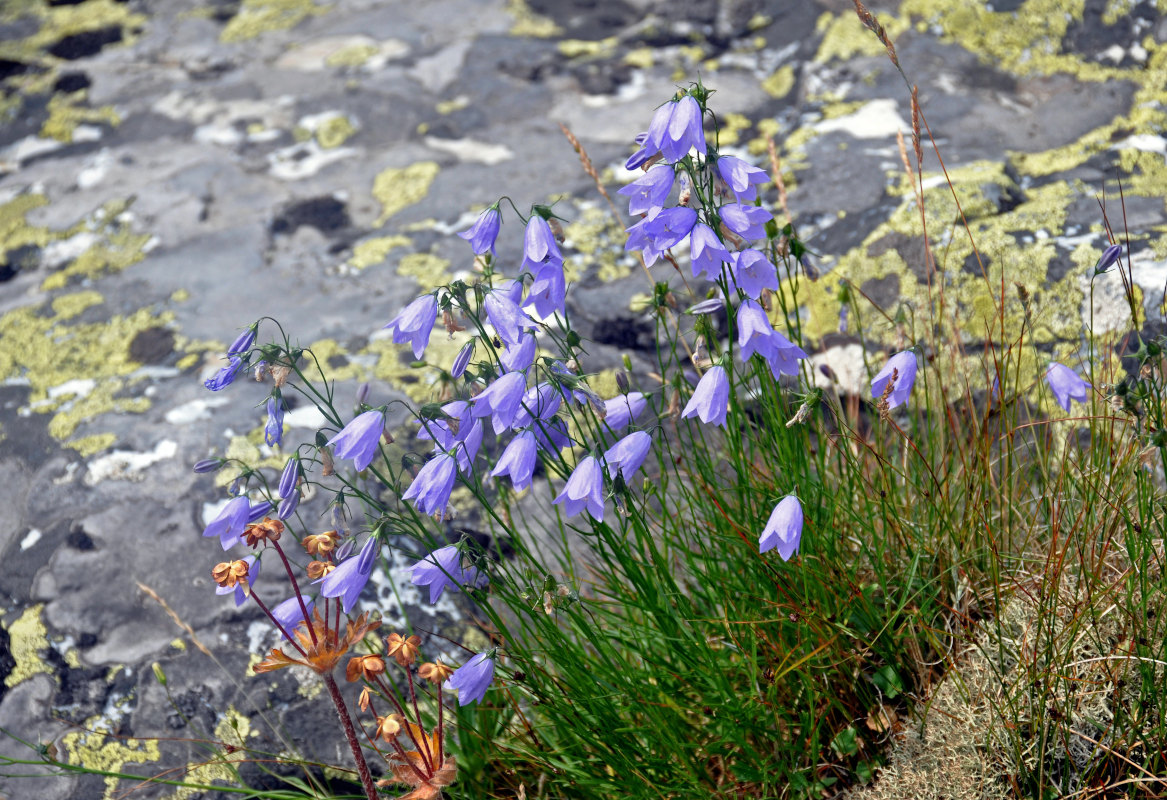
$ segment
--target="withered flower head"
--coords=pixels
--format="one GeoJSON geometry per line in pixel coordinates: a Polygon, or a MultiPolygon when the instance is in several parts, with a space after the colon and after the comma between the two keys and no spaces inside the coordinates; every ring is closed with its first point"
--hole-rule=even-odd
{"type": "Polygon", "coordinates": [[[384,716],[377,717],[377,725],[375,733],[376,737],[381,738],[388,743],[391,743],[401,730],[402,726],[400,718],[397,714],[392,714],[384,716]]]}
{"type": "Polygon", "coordinates": [[[304,538],[302,542],[303,546],[307,553],[313,556],[327,555],[334,550],[339,540],[339,535],[337,531],[333,530],[318,534],[309,535],[304,538]]]}
{"type": "Polygon", "coordinates": [[[301,648],[295,656],[286,654],[283,650],[273,649],[266,658],[254,667],[254,672],[259,674],[273,671],[296,664],[306,666],[321,675],[329,675],[347,652],[381,624],[379,618],[370,619],[370,615],[366,613],[347,623],[343,636],[326,623],[318,610],[314,609],[312,613],[311,631],[304,622],[291,633],[301,648]],[[298,657],[301,650],[305,656],[298,657]]]}
{"type": "Polygon", "coordinates": [[[415,635],[404,638],[398,633],[394,632],[386,639],[388,655],[392,656],[400,666],[405,667],[413,663],[416,659],[421,639],[415,635]]]}
{"type": "Polygon", "coordinates": [[[261,543],[276,542],[280,539],[285,525],[278,519],[266,517],[261,521],[249,525],[244,529],[243,537],[248,547],[255,548],[261,543]]]}
{"type": "Polygon", "coordinates": [[[278,365],[271,368],[271,372],[275,386],[280,387],[284,386],[289,376],[291,371],[290,367],[282,365],[278,365]]]}
{"type": "Polygon", "coordinates": [[[318,451],[322,464],[322,476],[332,476],[335,472],[335,466],[332,452],[329,447],[323,447],[318,451]]]}
{"type": "Polygon", "coordinates": [[[355,656],[350,659],[346,667],[346,681],[353,682],[361,679],[371,680],[376,676],[385,672],[385,661],[380,655],[370,654],[372,655],[355,656]]]}
{"type": "Polygon", "coordinates": [[[212,577],[217,585],[224,588],[231,588],[241,583],[246,586],[249,567],[243,559],[230,562],[221,562],[212,569],[212,577]]]}
{"type": "Polygon", "coordinates": [[[432,662],[423,663],[419,668],[418,673],[420,677],[426,680],[439,685],[445,682],[454,671],[452,667],[443,663],[439,659],[432,662]]]}
{"type": "Polygon", "coordinates": [[[319,579],[325,576],[335,569],[336,565],[326,561],[311,561],[307,566],[307,573],[309,578],[314,581],[319,579]]]}

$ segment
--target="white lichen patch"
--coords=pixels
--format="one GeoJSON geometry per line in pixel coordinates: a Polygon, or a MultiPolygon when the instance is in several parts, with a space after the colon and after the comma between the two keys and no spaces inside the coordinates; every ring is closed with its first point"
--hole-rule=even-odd
{"type": "Polygon", "coordinates": [[[166,412],[164,418],[168,424],[179,426],[192,424],[197,421],[212,418],[211,409],[225,405],[229,402],[228,398],[218,397],[193,400],[175,407],[166,412]]]}
{"type": "Polygon", "coordinates": [[[434,137],[425,137],[424,141],[427,147],[456,156],[459,161],[495,165],[513,159],[514,155],[513,151],[505,145],[482,142],[472,139],[445,139],[434,137]]]}
{"type": "Polygon", "coordinates": [[[315,138],[277,150],[267,156],[271,176],[284,181],[296,181],[313,176],[329,165],[358,154],[359,150],[349,147],[324,148],[315,138]]]}
{"type": "Polygon", "coordinates": [[[898,101],[888,98],[869,101],[852,113],[819,122],[813,127],[819,134],[840,131],[861,139],[868,139],[894,137],[897,132],[910,132],[910,125],[899,115],[898,101]]]}
{"type": "Polygon", "coordinates": [[[174,457],[178,451],[177,442],[166,439],[158,443],[151,451],[143,452],[116,450],[104,456],[95,459],[89,463],[84,481],[86,485],[92,486],[106,479],[137,481],[143,479],[145,470],[156,463],[174,457]]]}

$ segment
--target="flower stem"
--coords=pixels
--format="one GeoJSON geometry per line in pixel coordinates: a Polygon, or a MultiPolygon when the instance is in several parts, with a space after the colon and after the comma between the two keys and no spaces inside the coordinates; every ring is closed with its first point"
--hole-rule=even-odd
{"type": "Polygon", "coordinates": [[[347,739],[354,757],[359,775],[368,800],[378,800],[376,787],[366,761],[346,706],[345,702],[335,681],[330,674],[325,674],[322,678],[329,692],[331,698],[335,706],[347,739]]]}

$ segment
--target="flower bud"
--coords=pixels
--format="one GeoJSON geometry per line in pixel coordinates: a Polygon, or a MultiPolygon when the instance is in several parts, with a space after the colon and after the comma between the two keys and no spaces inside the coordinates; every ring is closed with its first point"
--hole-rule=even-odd
{"type": "Polygon", "coordinates": [[[277,510],[277,515],[281,520],[285,520],[294,514],[300,501],[300,493],[294,490],[290,495],[282,499],[277,510]]]}
{"type": "Polygon", "coordinates": [[[218,458],[211,458],[198,461],[193,467],[194,473],[209,473],[217,471],[225,465],[226,460],[218,458]]]}
{"type": "Polygon", "coordinates": [[[615,379],[618,388],[621,393],[626,393],[629,391],[630,385],[628,374],[622,371],[616,373],[615,379]]]}
{"type": "Polygon", "coordinates": [[[1121,245],[1113,244],[1106,249],[1096,265],[1094,272],[1095,275],[1101,274],[1107,272],[1119,259],[1122,253],[1123,249],[1121,245]]]}
{"type": "Polygon", "coordinates": [[[451,367],[450,373],[452,377],[456,379],[461,377],[464,373],[474,352],[475,344],[473,340],[465,345],[456,358],[451,367]]]}
{"type": "Polygon", "coordinates": [[[272,510],[273,506],[271,502],[264,500],[252,505],[249,512],[248,523],[253,524],[265,518],[272,510]]]}
{"type": "Polygon", "coordinates": [[[167,677],[161,665],[156,661],[151,664],[153,673],[158,683],[164,687],[167,686],[167,677]]]}
{"type": "Polygon", "coordinates": [[[227,348],[227,356],[241,356],[250,350],[256,339],[257,324],[251,326],[240,333],[232,344],[227,348]]]}
{"type": "Polygon", "coordinates": [[[358,387],[355,399],[355,403],[358,407],[364,404],[369,394],[370,388],[369,383],[365,382],[358,387]]]}
{"type": "Polygon", "coordinates": [[[297,487],[299,476],[299,461],[296,457],[292,457],[288,461],[281,475],[278,487],[279,496],[286,499],[297,487]]]}
{"type": "Polygon", "coordinates": [[[335,474],[335,468],[331,448],[324,447],[319,450],[319,454],[322,462],[322,475],[327,477],[335,474]]]}

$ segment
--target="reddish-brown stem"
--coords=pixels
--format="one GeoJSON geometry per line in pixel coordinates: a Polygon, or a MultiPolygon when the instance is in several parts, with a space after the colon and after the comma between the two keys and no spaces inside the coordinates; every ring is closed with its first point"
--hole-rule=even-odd
{"type": "Polygon", "coordinates": [[[251,597],[281,633],[301,655],[307,657],[307,653],[274,616],[264,603],[252,591],[251,597]]]}
{"type": "Polygon", "coordinates": [[[376,787],[366,761],[343,697],[336,682],[330,674],[324,674],[322,678],[328,690],[342,724],[343,729],[356,763],[357,769],[362,785],[369,800],[378,800],[376,787]]]}
{"type": "Polygon", "coordinates": [[[433,762],[434,753],[430,752],[430,744],[424,730],[422,717],[417,703],[416,694],[411,670],[407,666],[405,670],[407,675],[409,689],[412,705],[414,710],[418,728],[421,732],[423,741],[417,743],[419,753],[426,762],[428,768],[431,773],[435,772],[436,766],[433,762]]]}
{"type": "Polygon", "coordinates": [[[278,542],[273,540],[272,543],[282,562],[292,585],[303,615],[308,630],[314,644],[318,644],[316,634],[302,594],[299,587],[293,571],[289,562],[278,542]]]}
{"type": "Polygon", "coordinates": [[[442,695],[442,682],[435,683],[435,694],[438,707],[437,742],[437,763],[440,765],[444,763],[443,754],[443,713],[444,705],[442,695]]]}

